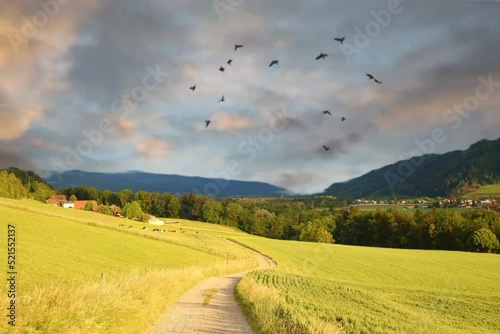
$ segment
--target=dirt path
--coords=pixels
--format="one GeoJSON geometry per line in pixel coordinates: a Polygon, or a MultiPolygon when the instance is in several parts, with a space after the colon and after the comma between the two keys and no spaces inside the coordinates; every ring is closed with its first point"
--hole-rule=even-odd
{"type": "Polygon", "coordinates": [[[249,334],[253,333],[251,328],[242,312],[240,307],[235,298],[234,293],[235,288],[239,281],[250,271],[264,269],[272,268],[277,266],[276,262],[267,257],[255,252],[259,261],[259,265],[257,268],[238,273],[209,278],[199,283],[189,290],[176,301],[159,320],[153,328],[148,332],[149,334],[178,333],[232,333],[249,334]],[[217,289],[208,305],[204,305],[205,295],[206,290],[217,289]]]}

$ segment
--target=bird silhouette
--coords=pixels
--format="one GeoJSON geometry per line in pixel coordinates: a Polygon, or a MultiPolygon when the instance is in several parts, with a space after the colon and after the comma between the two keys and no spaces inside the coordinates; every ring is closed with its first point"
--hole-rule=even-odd
{"type": "Polygon", "coordinates": [[[241,45],[235,44],[235,46],[234,50],[237,51],[237,49],[243,47],[243,45],[241,45]]]}
{"type": "Polygon", "coordinates": [[[329,54],[319,53],[321,54],[314,59],[319,60],[320,58],[325,59],[328,55],[329,54]]]}
{"type": "Polygon", "coordinates": [[[341,120],[342,122],[346,120],[346,118],[345,117],[341,117],[341,120]]]}
{"type": "Polygon", "coordinates": [[[206,125],[206,129],[208,127],[211,122],[210,120],[207,120],[205,121],[206,125]]]}
{"type": "Polygon", "coordinates": [[[272,61],[269,66],[270,67],[274,65],[278,65],[279,61],[277,60],[272,60],[272,61]]]}
{"type": "Polygon", "coordinates": [[[220,102],[224,102],[225,101],[224,96],[224,94],[221,99],[222,100],[217,101],[220,102]]]}
{"type": "Polygon", "coordinates": [[[374,78],[374,76],[370,74],[366,74],[366,76],[370,79],[368,80],[373,80],[374,78]]]}
{"type": "Polygon", "coordinates": [[[225,68],[221,66],[220,65],[219,71],[224,72],[225,70],[225,68]]]}
{"type": "Polygon", "coordinates": [[[191,89],[193,92],[196,88],[196,85],[193,86],[188,89],[191,89]]]}
{"type": "Polygon", "coordinates": [[[379,84],[383,83],[382,82],[376,79],[374,79],[375,82],[379,84]]]}
{"type": "Polygon", "coordinates": [[[340,44],[343,44],[343,42],[345,39],[345,37],[341,37],[343,38],[334,38],[334,40],[340,42],[340,44]]]}
{"type": "Polygon", "coordinates": [[[331,148],[325,146],[324,144],[323,147],[326,152],[327,151],[331,148]]]}
{"type": "Polygon", "coordinates": [[[327,110],[326,110],[322,112],[324,113],[322,114],[326,114],[331,115],[331,113],[327,110]]]}
{"type": "Polygon", "coordinates": [[[232,59],[229,59],[227,62],[228,65],[231,65],[232,61],[232,59]]]}

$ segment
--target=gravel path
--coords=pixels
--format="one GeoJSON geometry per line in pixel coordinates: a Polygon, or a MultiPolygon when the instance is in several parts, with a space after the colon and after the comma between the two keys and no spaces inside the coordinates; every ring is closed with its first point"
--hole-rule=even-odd
{"type": "Polygon", "coordinates": [[[234,296],[234,290],[239,281],[249,272],[258,269],[266,269],[276,267],[276,262],[269,258],[255,252],[258,257],[259,263],[258,268],[238,273],[209,278],[199,283],[189,290],[176,301],[159,320],[153,328],[147,333],[152,334],[176,333],[174,334],[191,333],[230,333],[251,334],[253,332],[250,326],[234,296]],[[211,299],[208,305],[204,305],[204,292],[211,289],[216,289],[217,291],[211,299]]]}

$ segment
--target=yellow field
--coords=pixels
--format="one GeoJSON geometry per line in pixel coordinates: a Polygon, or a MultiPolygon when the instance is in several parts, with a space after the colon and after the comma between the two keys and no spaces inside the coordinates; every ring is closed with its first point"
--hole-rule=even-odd
{"type": "MultiPolygon", "coordinates": [[[[179,295],[205,277],[244,270],[256,266],[257,262],[251,253],[224,240],[218,236],[206,233],[160,233],[141,229],[145,224],[84,211],[54,207],[37,202],[0,199],[0,230],[7,232],[8,224],[16,227],[16,328],[11,328],[5,320],[0,323],[0,332],[25,333],[139,333],[153,323],[157,318],[179,295]],[[134,225],[132,229],[123,229],[119,224],[134,225]]],[[[4,233],[0,243],[3,267],[0,281],[7,282],[7,238],[4,233]]],[[[8,287],[6,282],[0,289],[0,305],[8,305],[7,291],[8,287]]],[[[150,229],[157,226],[148,225],[150,229]]]]}

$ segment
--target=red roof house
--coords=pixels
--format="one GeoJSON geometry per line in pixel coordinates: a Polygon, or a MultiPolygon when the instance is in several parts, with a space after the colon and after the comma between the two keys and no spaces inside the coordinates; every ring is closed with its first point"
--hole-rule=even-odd
{"type": "Polygon", "coordinates": [[[55,205],[59,205],[62,203],[60,202],[65,202],[67,201],[67,197],[64,195],[51,195],[46,201],[47,204],[55,205]]]}
{"type": "Polygon", "coordinates": [[[74,208],[77,209],[84,209],[87,203],[87,202],[91,202],[93,205],[93,207],[92,211],[97,211],[98,209],[97,202],[94,200],[78,200],[74,202],[74,208]]]}

